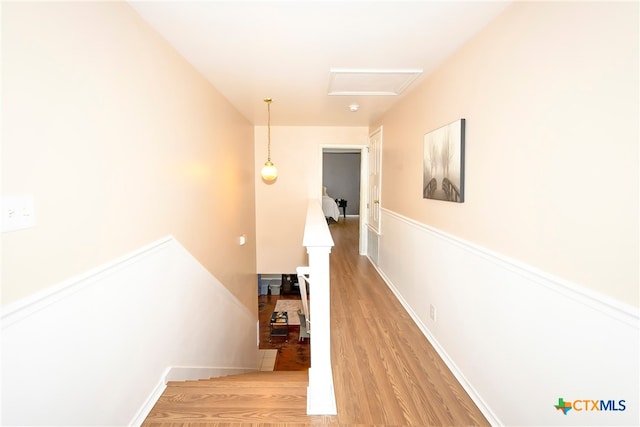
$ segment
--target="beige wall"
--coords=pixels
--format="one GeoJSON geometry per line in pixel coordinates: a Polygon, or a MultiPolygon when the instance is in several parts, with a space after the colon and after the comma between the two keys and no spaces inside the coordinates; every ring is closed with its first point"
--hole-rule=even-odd
{"type": "MultiPolygon", "coordinates": [[[[317,127],[271,126],[271,157],[280,172],[277,181],[272,184],[265,184],[259,174],[267,156],[267,127],[258,125],[255,130],[256,209],[257,263],[259,273],[295,273],[296,267],[308,264],[306,249],[302,247],[302,242],[308,199],[321,197],[322,177],[322,145],[366,145],[368,140],[368,129],[364,127],[317,127]]],[[[277,114],[277,99],[272,106],[272,115],[277,114]]]]}
{"type": "Polygon", "coordinates": [[[624,302],[638,306],[639,136],[638,2],[520,2],[511,7],[445,63],[376,125],[384,125],[382,198],[384,207],[624,302]],[[462,117],[467,119],[465,203],[458,204],[422,199],[422,146],[423,134],[462,117]]]}
{"type": "Polygon", "coordinates": [[[124,2],[3,3],[2,25],[2,83],[3,87],[2,134],[2,194],[30,194],[35,196],[37,224],[36,228],[2,234],[2,291],[3,305],[113,260],[165,236],[171,234],[252,311],[256,310],[253,127],[206,81],[124,2]],[[237,237],[245,232],[249,244],[240,248],[237,237]]]}

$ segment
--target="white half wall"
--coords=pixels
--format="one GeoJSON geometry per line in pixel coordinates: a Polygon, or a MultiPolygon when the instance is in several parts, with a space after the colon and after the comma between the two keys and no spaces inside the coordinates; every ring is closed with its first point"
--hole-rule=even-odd
{"type": "Polygon", "coordinates": [[[387,210],[383,210],[378,269],[396,295],[492,424],[541,426],[590,425],[640,425],[638,380],[639,376],[639,310],[575,284],[570,283],[387,210]],[[579,404],[565,415],[554,407],[561,397],[567,402],[582,400],[613,400],[621,410],[620,401],[624,399],[625,410],[590,411],[591,404],[579,404]],[[430,316],[431,306],[435,307],[435,321],[430,316]]]}
{"type": "Polygon", "coordinates": [[[95,270],[3,308],[2,319],[2,425],[139,425],[164,389],[165,381],[191,378],[198,373],[214,374],[235,373],[258,369],[258,354],[256,328],[257,318],[172,237],[167,237],[95,270]]]}

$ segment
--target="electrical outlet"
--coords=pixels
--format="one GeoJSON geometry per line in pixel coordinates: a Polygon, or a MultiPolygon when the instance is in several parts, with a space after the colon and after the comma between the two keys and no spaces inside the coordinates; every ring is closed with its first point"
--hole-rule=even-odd
{"type": "Polygon", "coordinates": [[[1,210],[1,231],[4,232],[13,231],[28,228],[35,226],[35,205],[33,196],[27,195],[22,195],[18,196],[2,196],[0,204],[1,210]]]}
{"type": "Polygon", "coordinates": [[[435,323],[436,319],[436,308],[432,303],[430,306],[430,317],[435,323]]]}

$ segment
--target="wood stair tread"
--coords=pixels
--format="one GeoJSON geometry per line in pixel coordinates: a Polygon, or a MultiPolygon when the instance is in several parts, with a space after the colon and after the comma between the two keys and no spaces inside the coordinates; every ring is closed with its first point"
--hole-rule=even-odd
{"type": "MultiPolygon", "coordinates": [[[[357,218],[348,218],[332,226],[332,236],[335,243],[331,256],[332,294],[340,297],[331,297],[333,370],[336,401],[338,416],[308,416],[302,407],[299,414],[291,408],[256,408],[261,402],[252,403],[248,398],[246,408],[236,408],[235,397],[229,397],[229,408],[216,409],[195,403],[176,410],[165,407],[153,410],[143,427],[250,427],[357,426],[486,426],[490,425],[415,323],[410,319],[385,282],[376,272],[374,266],[358,254],[359,223],[357,218]],[[375,315],[390,311],[398,314],[391,317],[375,315]]],[[[246,377],[233,385],[239,393],[250,377],[246,377]]],[[[209,388],[203,387],[203,399],[217,399],[206,394],[217,393],[209,388]]],[[[184,391],[185,399],[195,399],[191,386],[184,391]]],[[[276,374],[297,375],[276,370],[276,374]]],[[[284,385],[296,381],[290,376],[284,385]]],[[[218,387],[230,378],[218,380],[218,387]]],[[[298,388],[292,386],[290,391],[298,393],[298,388]]],[[[304,371],[304,378],[305,390],[308,382],[304,371]]],[[[285,378],[273,376],[274,382],[285,378]]],[[[255,384],[261,381],[259,374],[255,384]]]]}
{"type": "Polygon", "coordinates": [[[279,409],[270,411],[264,409],[238,408],[220,410],[214,409],[210,411],[203,409],[190,412],[183,409],[172,411],[159,411],[150,415],[144,425],[146,426],[150,423],[162,421],[163,423],[194,422],[206,422],[204,421],[219,423],[256,423],[273,422],[273,420],[278,420],[278,425],[284,425],[281,423],[297,423],[303,425],[312,425],[317,423],[322,424],[327,418],[323,416],[309,416],[295,409],[279,409]]]}
{"type": "Polygon", "coordinates": [[[273,371],[271,372],[255,372],[201,380],[170,382],[145,421],[144,426],[177,425],[184,423],[191,425],[198,422],[210,425],[248,423],[265,425],[278,419],[278,425],[298,425],[325,424],[325,417],[306,415],[308,376],[306,371],[273,371]]]}
{"type": "Polygon", "coordinates": [[[182,387],[166,390],[158,401],[156,407],[173,406],[180,404],[186,404],[196,406],[219,406],[231,407],[237,405],[246,405],[250,402],[252,406],[266,407],[287,407],[298,404],[303,408],[306,404],[306,389],[302,388],[261,387],[257,388],[253,387],[197,388],[189,388],[182,387]]]}
{"type": "Polygon", "coordinates": [[[189,381],[173,381],[168,383],[167,386],[180,387],[215,387],[229,385],[238,385],[260,386],[266,384],[276,384],[279,386],[306,387],[308,384],[308,373],[305,371],[262,371],[257,372],[233,375],[215,378],[189,381]]]}

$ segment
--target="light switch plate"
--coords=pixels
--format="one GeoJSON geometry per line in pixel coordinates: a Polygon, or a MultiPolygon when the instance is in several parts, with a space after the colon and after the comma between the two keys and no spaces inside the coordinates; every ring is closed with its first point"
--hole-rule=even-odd
{"type": "Polygon", "coordinates": [[[0,203],[1,215],[1,232],[7,232],[34,227],[36,223],[35,214],[35,206],[34,197],[30,195],[8,195],[1,197],[0,203]]]}

